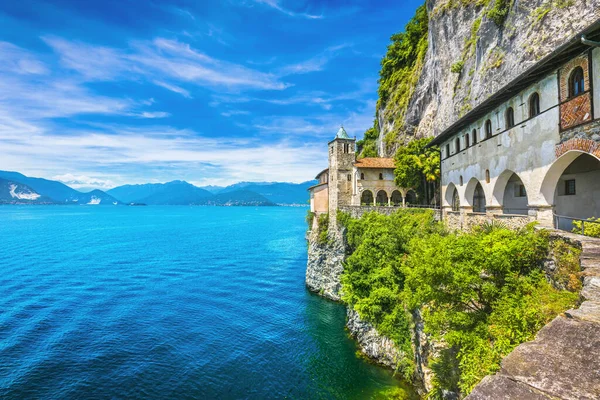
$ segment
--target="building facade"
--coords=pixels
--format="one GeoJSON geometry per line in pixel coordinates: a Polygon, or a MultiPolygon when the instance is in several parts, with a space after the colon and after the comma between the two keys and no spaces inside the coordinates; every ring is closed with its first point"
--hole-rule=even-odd
{"type": "Polygon", "coordinates": [[[525,217],[530,220],[537,220],[545,226],[559,225],[561,229],[571,229],[571,218],[600,217],[600,50],[599,43],[594,41],[600,39],[600,21],[578,35],[486,100],[433,140],[430,145],[439,145],[441,152],[441,179],[443,215],[449,219],[500,215],[525,217]]]}
{"type": "Polygon", "coordinates": [[[356,139],[349,137],[342,126],[336,136],[328,145],[328,151],[329,167],[319,173],[316,177],[318,183],[309,189],[311,211],[317,214],[328,213],[332,215],[341,207],[356,206],[401,206],[417,202],[417,197],[414,191],[396,186],[394,182],[394,160],[390,158],[356,158],[356,139]]]}

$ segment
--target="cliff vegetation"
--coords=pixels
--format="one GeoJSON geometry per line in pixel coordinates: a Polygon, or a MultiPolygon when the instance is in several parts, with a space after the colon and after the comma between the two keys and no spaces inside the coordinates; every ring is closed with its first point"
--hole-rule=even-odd
{"type": "Polygon", "coordinates": [[[401,210],[390,216],[370,213],[357,220],[339,212],[337,220],[347,228],[348,253],[342,277],[343,300],[366,321],[374,325],[380,333],[392,339],[403,356],[398,363],[398,372],[408,379],[416,379],[416,368],[413,314],[420,313],[428,339],[442,345],[425,361],[433,373],[431,398],[440,398],[447,391],[467,395],[483,377],[498,370],[501,359],[521,343],[533,339],[537,331],[557,315],[574,306],[579,298],[578,291],[581,287],[579,277],[578,250],[564,243],[551,243],[547,234],[530,226],[516,232],[496,225],[488,225],[467,233],[448,232],[441,223],[435,222],[432,211],[401,210]],[[557,267],[549,281],[543,268],[548,257],[554,251],[557,267]]]}

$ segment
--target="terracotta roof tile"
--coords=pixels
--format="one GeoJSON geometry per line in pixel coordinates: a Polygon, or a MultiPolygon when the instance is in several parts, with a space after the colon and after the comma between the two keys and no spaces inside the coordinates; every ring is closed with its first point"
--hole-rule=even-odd
{"type": "Polygon", "coordinates": [[[358,160],[354,165],[359,168],[375,168],[394,169],[395,167],[394,158],[384,158],[374,157],[372,158],[363,158],[358,160]]]}

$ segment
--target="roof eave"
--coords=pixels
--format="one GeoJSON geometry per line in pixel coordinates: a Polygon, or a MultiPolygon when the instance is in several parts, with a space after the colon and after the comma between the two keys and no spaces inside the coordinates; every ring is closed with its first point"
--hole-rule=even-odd
{"type": "Polygon", "coordinates": [[[448,138],[455,134],[456,131],[473,122],[488,112],[487,108],[494,108],[496,104],[509,99],[523,90],[538,79],[550,73],[564,63],[562,59],[566,56],[574,56],[583,52],[589,47],[581,43],[581,36],[599,32],[594,32],[600,28],[600,18],[553,51],[547,56],[529,68],[472,110],[430,141],[427,146],[428,147],[440,144],[448,138]]]}

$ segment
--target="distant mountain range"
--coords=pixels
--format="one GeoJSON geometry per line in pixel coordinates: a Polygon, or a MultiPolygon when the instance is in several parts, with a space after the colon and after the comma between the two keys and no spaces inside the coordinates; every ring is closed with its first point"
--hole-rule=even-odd
{"type": "Polygon", "coordinates": [[[238,206],[301,205],[306,205],[308,200],[307,188],[316,182],[310,181],[299,184],[272,182],[243,182],[225,187],[211,186],[201,188],[184,181],[174,181],[162,184],[152,184],[126,185],[114,188],[107,191],[96,190],[86,193],[79,192],[60,182],[39,178],[32,178],[16,172],[0,171],[0,204],[77,204],[100,205],[138,204],[155,205],[205,205],[238,206]]]}
{"type": "Polygon", "coordinates": [[[3,182],[0,192],[0,204],[88,204],[92,205],[105,204],[118,204],[122,202],[100,190],[96,190],[86,193],[82,193],[60,182],[38,178],[32,178],[16,172],[0,171],[0,178],[3,182]],[[10,190],[13,185],[17,185],[14,190],[10,190]]]}

